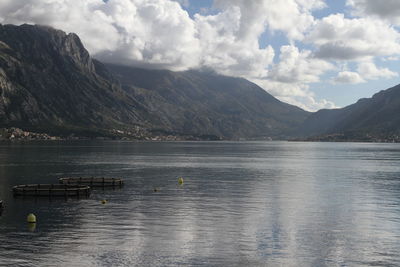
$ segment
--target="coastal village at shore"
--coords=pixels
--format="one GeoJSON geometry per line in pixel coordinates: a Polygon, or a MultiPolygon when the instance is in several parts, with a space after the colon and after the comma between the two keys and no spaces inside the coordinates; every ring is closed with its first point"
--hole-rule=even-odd
{"type": "Polygon", "coordinates": [[[210,140],[218,140],[213,136],[204,136],[182,135],[167,135],[169,134],[162,135],[152,134],[148,132],[144,131],[140,129],[135,131],[126,131],[118,130],[114,129],[110,131],[109,136],[98,136],[92,137],[78,136],[74,134],[69,135],[64,137],[60,136],[53,136],[46,133],[39,133],[28,131],[23,130],[15,127],[9,128],[0,128],[0,141],[24,141],[47,140],[57,141],[58,140],[126,140],[131,140],[154,141],[182,141],[189,140],[193,141],[210,140]]]}
{"type": "Polygon", "coordinates": [[[11,127],[13,128],[6,128],[0,129],[0,140],[28,140],[26,141],[33,140],[60,140],[63,138],[55,136],[51,136],[45,133],[37,133],[33,132],[25,131],[19,128],[11,127]]]}

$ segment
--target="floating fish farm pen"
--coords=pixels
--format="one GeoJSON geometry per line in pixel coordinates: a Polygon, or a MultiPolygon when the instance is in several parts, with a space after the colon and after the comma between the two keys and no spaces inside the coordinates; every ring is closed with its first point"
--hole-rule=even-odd
{"type": "Polygon", "coordinates": [[[67,177],[63,178],[59,179],[60,184],[70,184],[87,185],[91,187],[122,187],[124,183],[123,179],[119,178],[89,177],[67,177]]]}
{"type": "Polygon", "coordinates": [[[14,196],[32,196],[39,197],[43,196],[50,197],[88,197],[90,194],[90,186],[81,185],[73,184],[75,185],[69,184],[29,184],[27,185],[18,185],[13,187],[13,192],[14,196]]]}

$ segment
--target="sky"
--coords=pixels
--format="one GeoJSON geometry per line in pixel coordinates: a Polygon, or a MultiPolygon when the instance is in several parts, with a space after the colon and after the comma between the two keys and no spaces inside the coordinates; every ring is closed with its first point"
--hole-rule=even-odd
{"type": "Polygon", "coordinates": [[[243,77],[257,84],[282,101],[299,106],[307,110],[314,111],[324,108],[338,108],[351,104],[364,97],[371,97],[374,93],[398,84],[400,68],[400,0],[107,0],[0,0],[0,23],[18,25],[23,23],[49,25],[62,30],[78,34],[91,55],[102,61],[139,67],[182,71],[190,69],[210,69],[224,75],[243,77]]]}

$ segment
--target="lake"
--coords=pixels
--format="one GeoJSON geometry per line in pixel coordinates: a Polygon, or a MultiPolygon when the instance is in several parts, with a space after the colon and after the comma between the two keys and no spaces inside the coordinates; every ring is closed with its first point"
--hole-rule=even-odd
{"type": "Polygon", "coordinates": [[[400,266],[400,144],[332,143],[269,142],[80,142],[0,143],[0,199],[4,200],[6,207],[0,219],[0,266],[246,266],[400,266]],[[86,199],[13,198],[11,189],[13,185],[31,183],[57,183],[62,176],[91,176],[124,177],[125,185],[122,189],[96,190],[86,199]],[[36,227],[29,226],[25,217],[32,212],[37,215],[36,227]],[[182,175],[185,183],[180,187],[178,179],[182,175]],[[106,198],[108,203],[100,204],[106,198]]]}

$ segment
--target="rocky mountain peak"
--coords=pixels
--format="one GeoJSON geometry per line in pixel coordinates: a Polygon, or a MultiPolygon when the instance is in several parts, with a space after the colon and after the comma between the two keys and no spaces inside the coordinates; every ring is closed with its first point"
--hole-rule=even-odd
{"type": "Polygon", "coordinates": [[[33,64],[42,64],[48,68],[52,68],[53,66],[47,64],[53,61],[54,57],[58,57],[57,63],[62,64],[65,59],[72,61],[86,71],[90,72],[94,70],[94,66],[91,58],[88,52],[84,47],[79,37],[73,33],[67,34],[63,31],[46,26],[24,24],[20,26],[10,25],[0,25],[0,37],[2,44],[0,44],[0,48],[8,48],[12,51],[7,52],[11,54],[14,50],[14,57],[21,59],[28,60],[33,64]]]}

